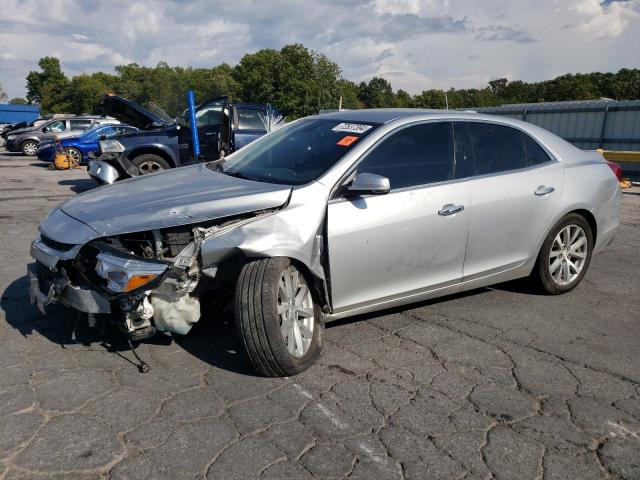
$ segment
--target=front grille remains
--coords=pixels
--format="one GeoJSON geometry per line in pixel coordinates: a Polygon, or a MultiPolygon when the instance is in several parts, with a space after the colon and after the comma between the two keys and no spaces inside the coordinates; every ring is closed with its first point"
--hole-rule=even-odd
{"type": "Polygon", "coordinates": [[[55,250],[65,252],[70,250],[76,245],[64,243],[56,241],[44,235],[41,235],[41,241],[47,246],[55,250]]]}

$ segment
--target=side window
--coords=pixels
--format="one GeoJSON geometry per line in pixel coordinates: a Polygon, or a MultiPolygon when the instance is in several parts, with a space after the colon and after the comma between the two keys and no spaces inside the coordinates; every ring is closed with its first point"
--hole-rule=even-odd
{"type": "Polygon", "coordinates": [[[203,109],[196,112],[197,126],[200,127],[218,125],[222,124],[222,105],[213,105],[204,109],[203,109]]]}
{"type": "Polygon", "coordinates": [[[265,130],[265,126],[263,122],[260,117],[261,111],[257,109],[243,108],[237,108],[238,128],[242,130],[265,130]]]}
{"type": "Polygon", "coordinates": [[[91,126],[92,122],[91,120],[70,120],[70,126],[71,130],[85,130],[91,126]]]}
{"type": "Polygon", "coordinates": [[[45,128],[46,131],[51,132],[62,132],[66,130],[66,125],[64,121],[55,121],[50,124],[46,127],[45,128]]]}
{"type": "Polygon", "coordinates": [[[523,140],[523,134],[518,130],[510,127],[488,123],[462,122],[455,127],[456,136],[462,137],[456,140],[456,165],[458,178],[502,172],[527,167],[527,161],[523,140]]]}
{"type": "Polygon", "coordinates": [[[433,183],[453,179],[453,133],[451,123],[447,122],[416,125],[403,129],[384,140],[370,152],[358,166],[357,171],[377,174],[389,178],[392,189],[396,189],[433,183]]]}
{"type": "Polygon", "coordinates": [[[551,159],[547,153],[540,145],[527,134],[523,134],[527,163],[528,166],[533,166],[545,163],[551,160],[551,159]]]}
{"type": "Polygon", "coordinates": [[[116,133],[117,133],[115,128],[111,127],[104,127],[97,132],[99,137],[104,137],[108,139],[111,138],[115,137],[116,133]]]}

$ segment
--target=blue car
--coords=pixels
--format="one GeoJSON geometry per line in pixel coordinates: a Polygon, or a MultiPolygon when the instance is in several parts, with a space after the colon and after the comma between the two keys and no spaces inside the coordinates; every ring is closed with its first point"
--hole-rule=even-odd
{"type": "MultiPolygon", "coordinates": [[[[77,163],[84,163],[88,161],[90,152],[99,153],[99,141],[114,138],[121,135],[138,131],[138,129],[132,126],[120,124],[99,124],[75,136],[58,138],[63,150],[70,154],[77,163]]],[[[55,145],[53,140],[47,140],[40,143],[37,153],[38,159],[49,162],[53,162],[55,155],[55,145]]]]}

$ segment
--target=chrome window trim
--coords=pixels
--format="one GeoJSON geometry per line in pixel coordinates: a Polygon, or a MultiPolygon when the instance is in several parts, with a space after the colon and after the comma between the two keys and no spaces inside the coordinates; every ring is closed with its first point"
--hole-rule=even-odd
{"type": "MultiPolygon", "coordinates": [[[[328,204],[336,203],[347,200],[343,197],[335,197],[336,192],[353,173],[368,154],[390,136],[406,128],[422,124],[433,123],[451,123],[455,122],[478,123],[487,123],[514,129],[529,137],[537,143],[545,152],[549,157],[549,161],[539,164],[525,167],[478,175],[470,176],[448,180],[399,188],[390,190],[388,194],[421,189],[473,180],[505,175],[521,172],[525,172],[539,168],[545,167],[555,163],[560,163],[560,160],[543,144],[538,139],[523,128],[506,123],[482,118],[478,119],[458,118],[439,118],[435,119],[423,119],[405,123],[386,133],[381,137],[358,157],[345,173],[340,178],[331,189],[328,204]]],[[[361,198],[366,198],[379,195],[362,195],[361,198]]],[[[454,142],[454,166],[456,162],[455,157],[455,144],[454,142]]],[[[455,142],[455,132],[453,133],[455,142]]]]}

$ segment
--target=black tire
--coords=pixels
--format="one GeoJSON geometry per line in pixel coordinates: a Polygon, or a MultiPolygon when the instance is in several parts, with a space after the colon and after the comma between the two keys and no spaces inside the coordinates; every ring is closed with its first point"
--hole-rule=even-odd
{"type": "Polygon", "coordinates": [[[142,175],[157,173],[161,171],[166,170],[171,168],[170,164],[163,158],[157,155],[153,154],[143,154],[138,156],[131,160],[131,161],[138,169],[142,175]]]}
{"type": "Polygon", "coordinates": [[[545,240],[539,253],[532,275],[534,279],[546,293],[554,295],[562,294],[570,291],[576,287],[583,279],[589,267],[593,249],[593,233],[590,225],[582,215],[573,213],[565,216],[552,228],[545,240]],[[566,284],[559,284],[553,277],[551,273],[550,260],[550,255],[556,236],[566,227],[575,225],[580,227],[586,235],[587,244],[584,262],[577,277],[566,284]]]}
{"type": "Polygon", "coordinates": [[[21,150],[23,154],[24,155],[29,156],[33,156],[37,154],[38,143],[36,141],[32,140],[27,140],[21,143],[21,150]]]}
{"type": "MultiPolygon", "coordinates": [[[[290,259],[283,257],[276,257],[251,261],[243,266],[236,285],[234,309],[237,330],[252,365],[260,375],[271,377],[279,377],[295,375],[307,369],[318,359],[322,352],[324,331],[321,311],[315,298],[313,299],[314,325],[311,343],[304,356],[297,358],[290,354],[280,331],[280,318],[277,309],[279,283],[284,271],[290,266],[290,259]]],[[[298,269],[299,274],[304,275],[302,271],[298,269]]]]}
{"type": "Polygon", "coordinates": [[[72,147],[68,147],[67,149],[66,147],[66,153],[70,155],[79,164],[83,163],[83,155],[81,151],[76,148],[72,147]]]}

